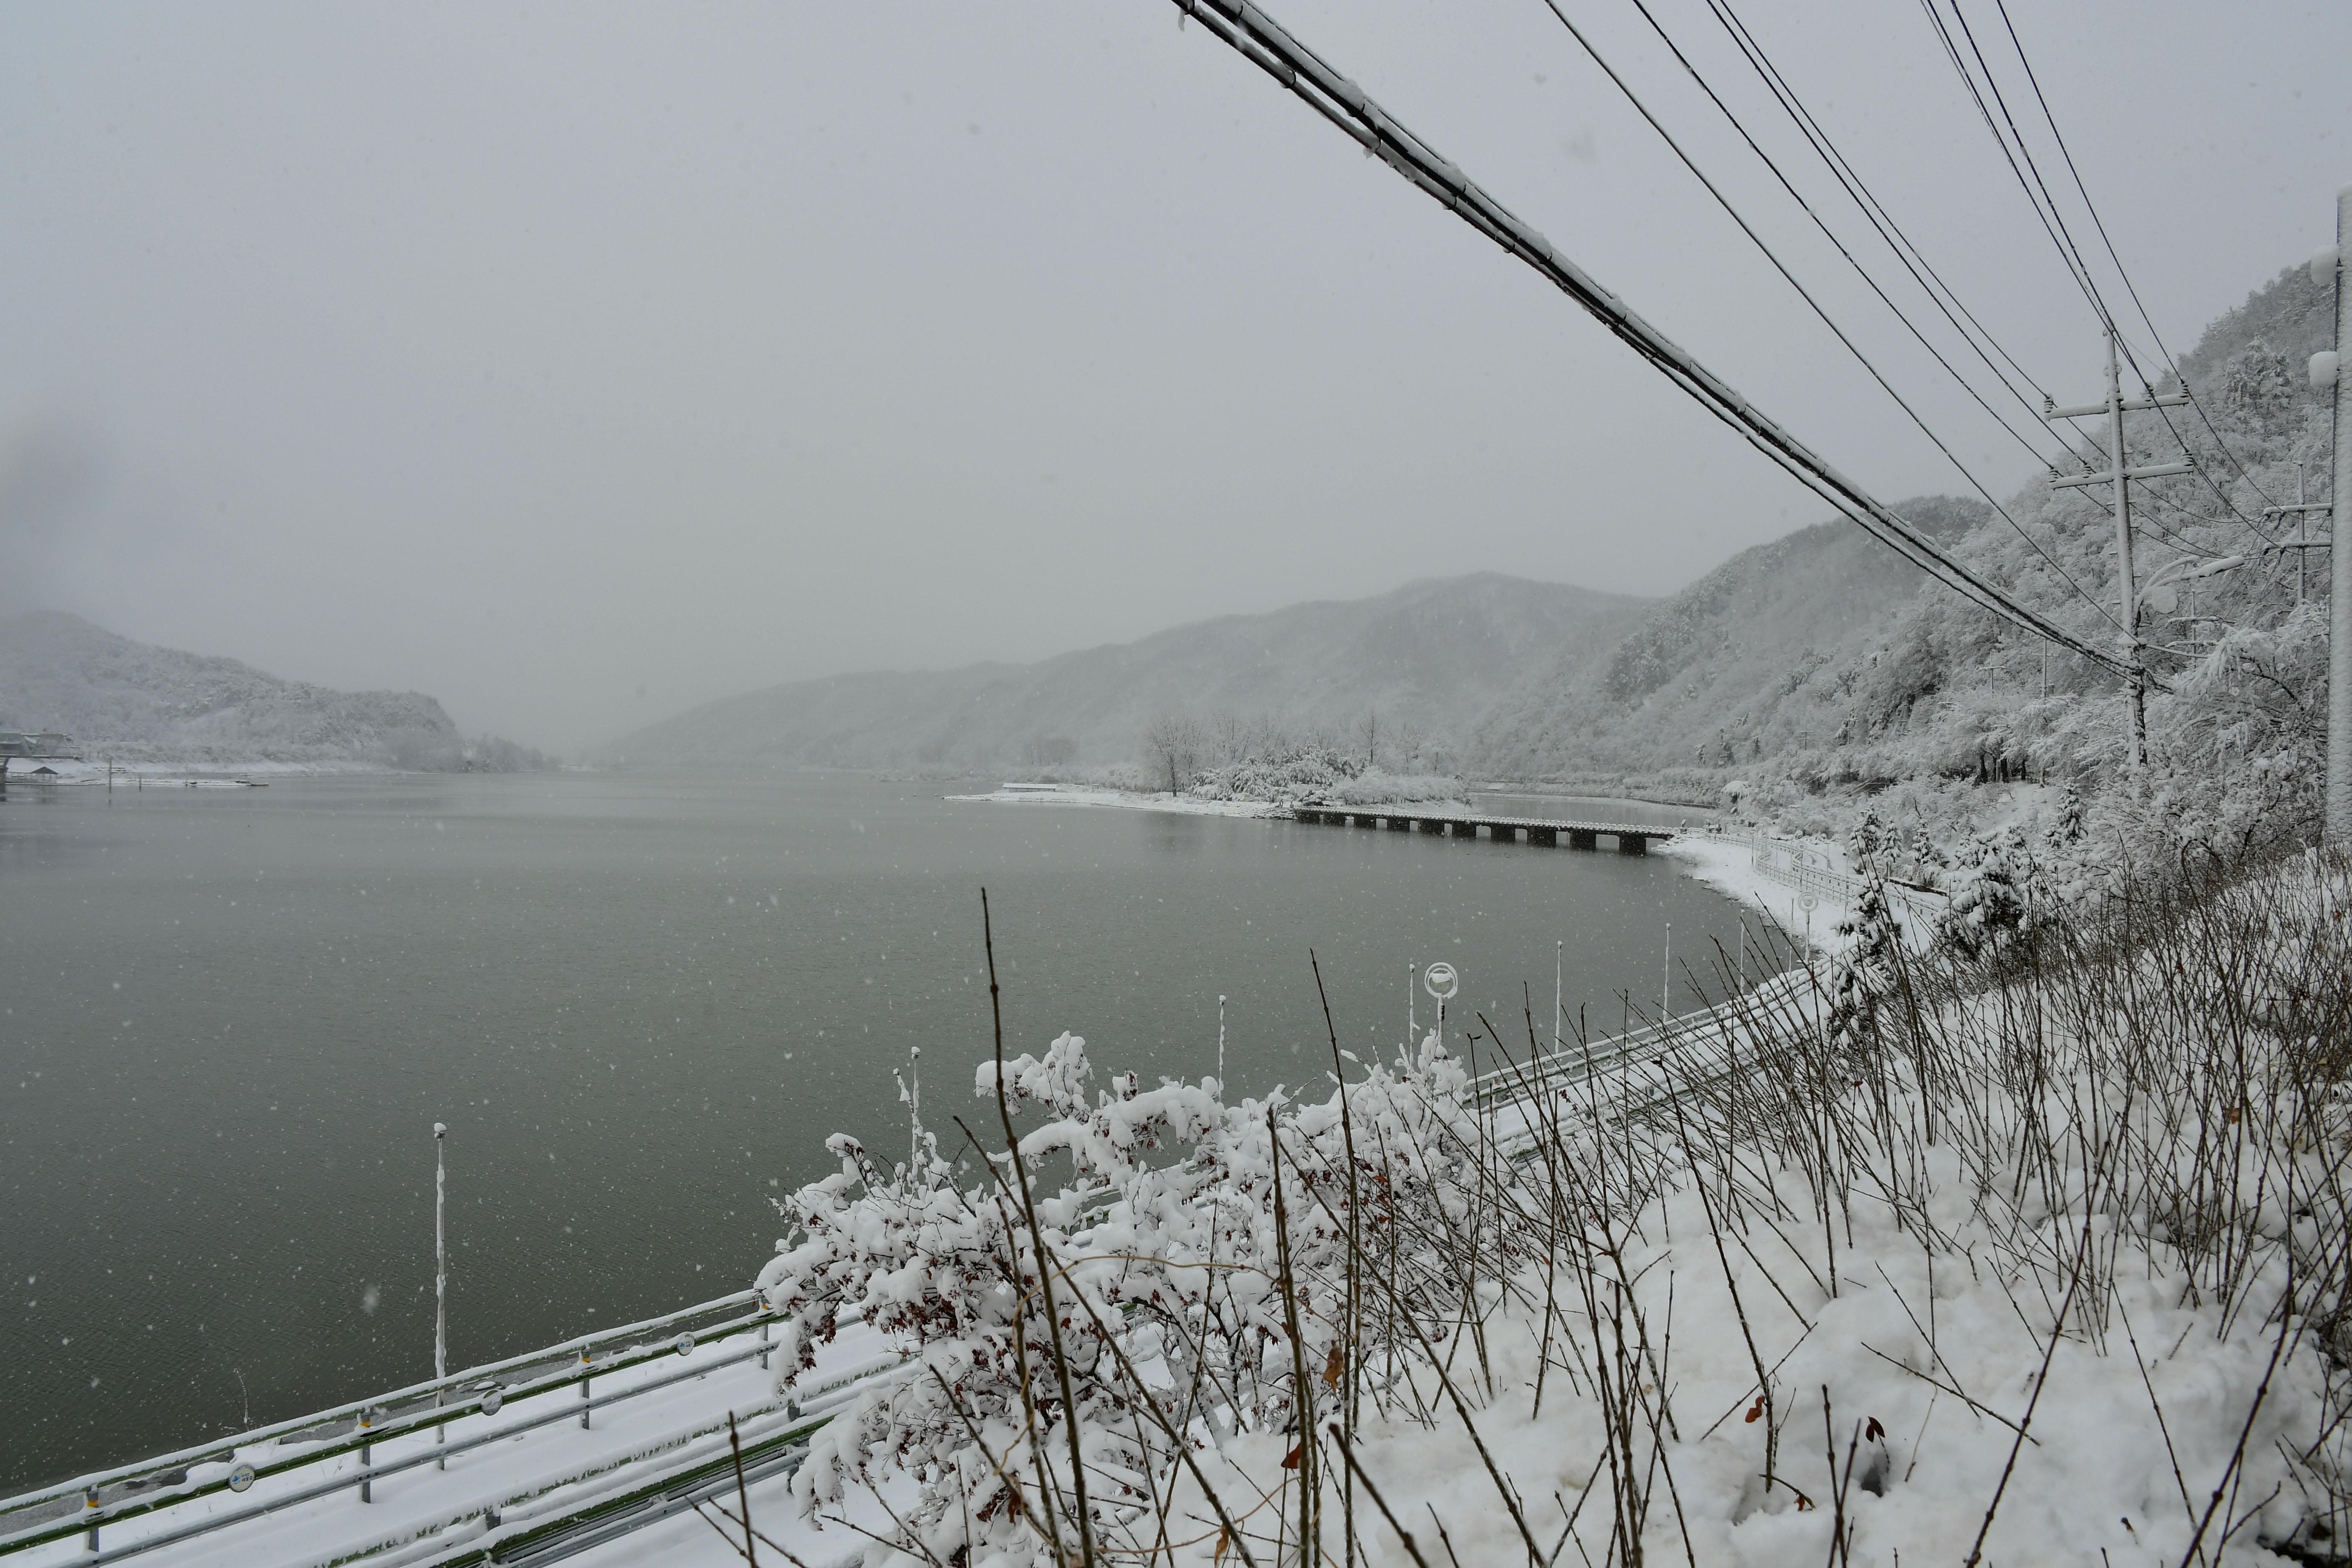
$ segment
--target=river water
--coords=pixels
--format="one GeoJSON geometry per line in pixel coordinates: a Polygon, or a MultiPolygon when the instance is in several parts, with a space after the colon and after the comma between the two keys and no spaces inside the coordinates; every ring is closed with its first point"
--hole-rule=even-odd
{"type": "Polygon", "coordinates": [[[448,1123],[451,1366],[465,1366],[740,1289],[772,1252],[780,1226],[769,1200],[829,1168],[822,1142],[835,1130],[902,1150],[907,1129],[893,1072],[920,1046],[927,1117],[950,1144],[990,1040],[979,891],[992,904],[1009,1051],[1037,1050],[1065,1027],[1086,1036],[1098,1071],[1195,1077],[1215,1067],[1219,994],[1227,995],[1227,1077],[1238,1092],[1323,1083],[1330,1057],[1308,954],[1318,955],[1343,1046],[1388,1052],[1404,1037],[1407,965],[1444,958],[1464,973],[1452,1024],[1477,1007],[1522,1041],[1522,982],[1548,1017],[1556,942],[1564,942],[1567,1007],[1614,1029],[1628,990],[1655,1008],[1667,921],[1678,957],[1739,942],[1738,909],[1666,860],[1246,819],[943,800],[941,786],[818,774],[741,780],[562,774],[293,780],[245,791],[8,789],[0,804],[0,1155],[9,1297],[0,1332],[0,1490],[16,1489],[422,1379],[432,1372],[433,1121],[448,1123]]]}

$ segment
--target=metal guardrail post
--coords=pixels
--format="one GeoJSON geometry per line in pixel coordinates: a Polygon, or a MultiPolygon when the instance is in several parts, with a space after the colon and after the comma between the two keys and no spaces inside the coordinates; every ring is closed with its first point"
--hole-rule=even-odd
{"type": "MultiPolygon", "coordinates": [[[[95,1554],[100,1549],[100,1531],[93,1525],[85,1535],[85,1551],[95,1554]]],[[[85,1509],[95,1510],[100,1506],[99,1488],[91,1487],[85,1491],[85,1509]]]]}
{"type": "MultiPolygon", "coordinates": [[[[360,1500],[362,1503],[372,1503],[373,1455],[371,1444],[361,1447],[360,1457],[362,1471],[359,1485],[360,1500]]],[[[363,1432],[373,1427],[374,1411],[370,1409],[360,1412],[359,1424],[363,1432]]]]}
{"type": "MultiPolygon", "coordinates": [[[[583,1430],[590,1430],[592,1423],[591,1379],[584,1375],[579,1383],[580,1393],[583,1407],[580,1415],[580,1426],[583,1430]]],[[[593,1357],[590,1352],[583,1350],[581,1353],[581,1363],[584,1367],[593,1365],[593,1357]]]]}

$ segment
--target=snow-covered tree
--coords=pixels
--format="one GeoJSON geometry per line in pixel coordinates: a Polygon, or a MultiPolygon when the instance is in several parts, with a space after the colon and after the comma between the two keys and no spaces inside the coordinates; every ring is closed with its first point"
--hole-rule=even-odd
{"type": "Polygon", "coordinates": [[[1857,872],[1866,876],[1882,869],[1882,861],[1894,851],[1897,842],[1889,833],[1874,809],[1866,809],[1855,825],[1848,842],[1849,860],[1857,872]]]}
{"type": "Polygon", "coordinates": [[[2049,842],[2053,846],[2065,846],[2079,843],[2085,836],[2083,799],[2077,788],[2070,783],[2065,789],[2048,835],[2049,842]]]}
{"type": "Polygon", "coordinates": [[[1913,880],[1921,887],[1935,889],[1939,885],[1940,872],[1947,863],[1945,856],[1935,844],[1924,823],[1914,825],[1909,846],[1913,880]]]}
{"type": "Polygon", "coordinates": [[[2039,921],[2049,917],[2054,898],[2047,887],[2047,875],[2027,848],[2022,832],[2013,827],[2003,834],[1981,836],[1972,841],[1953,880],[1948,907],[1937,926],[1937,937],[1970,957],[1997,955],[2017,939],[2031,934],[2039,921]]]}
{"type": "MultiPolygon", "coordinates": [[[[1239,1432],[1297,1430],[1320,1387],[1383,1343],[1381,1324],[1349,1321],[1344,1279],[1350,1226],[1362,1256],[1401,1258],[1409,1276],[1427,1235],[1469,1223],[1480,1180],[1466,1073],[1431,1037],[1416,1056],[1375,1068],[1323,1103],[1297,1104],[1281,1093],[1228,1107],[1214,1079],[1142,1089],[1130,1073],[1094,1094],[1083,1039],[1064,1034],[1044,1054],[1005,1063],[1001,1089],[1008,1110],[1042,1111],[1045,1120],[1018,1138],[1020,1170],[998,1154],[983,1184],[958,1192],[938,1156],[884,1174],[852,1138],[831,1142],[842,1170],[779,1205],[796,1227],[758,1281],[784,1322],[779,1386],[789,1385],[844,1322],[860,1320],[915,1357],[912,1373],[875,1391],[821,1431],[794,1485],[803,1510],[821,1521],[838,1514],[851,1491],[911,1476],[916,1500],[895,1505],[905,1552],[925,1561],[1036,1565],[1075,1560],[1079,1519],[1104,1542],[1145,1521],[1173,1469],[1239,1432]]],[[[993,1100],[1000,1085],[994,1063],[979,1068],[976,1092],[993,1100]]]]}
{"type": "Polygon", "coordinates": [[[1872,1026],[1879,1000],[1895,989],[1902,933],[1886,898],[1884,877],[1873,873],[1866,879],[1853,912],[1840,919],[1835,930],[1846,942],[1837,961],[1831,983],[1829,1027],[1832,1045],[1858,1051],[1872,1041],[1872,1026]]]}

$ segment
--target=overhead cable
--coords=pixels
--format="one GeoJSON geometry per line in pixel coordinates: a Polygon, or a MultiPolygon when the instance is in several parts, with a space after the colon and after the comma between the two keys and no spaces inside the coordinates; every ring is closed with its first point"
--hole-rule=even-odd
{"type": "MultiPolygon", "coordinates": [[[[2085,184],[2027,55],[2003,0],[1995,0],[1997,9],[2082,201],[2117,273],[2155,345],[2217,446],[2266,505],[2277,504],[2230,448],[2196,397],[2173,355],[2164,343],[2153,319],[2141,299],[2090,196],[2085,184]]],[[[2213,486],[2226,506],[2258,533],[2269,538],[2267,532],[2239,510],[2217,483],[2213,486]]],[[[2168,414],[2165,424],[2171,428],[2168,414]]]]}
{"type": "Polygon", "coordinates": [[[1710,11],[1782,109],[1927,297],[2022,407],[2039,422],[2039,411],[1986,352],[1987,344],[2032,391],[2046,399],[2050,395],[1979,320],[1879,200],[1727,1],[1706,0],[1710,11]]]}
{"type": "MultiPolygon", "coordinates": [[[[1832,331],[1854,359],[1863,365],[1994,511],[2053,568],[2073,590],[2122,632],[2123,623],[2081,586],[2055,558],[2018,522],[1838,326],[1721,193],[1570,20],[1558,0],[1545,0],[1550,10],[1717,201],[1832,331]]],[[[1946,372],[2038,462],[2048,463],[2047,456],[2008,425],[1924,334],[1822,220],[1660,25],[1642,0],[1632,0],[1636,8],[1690,77],[1830,243],[1946,372]]]]}
{"type": "Polygon", "coordinates": [[[2127,679],[2135,673],[2129,660],[2076,636],[1950,555],[1934,539],[1890,510],[1785,430],[1636,313],[1280,26],[1250,0],[1171,0],[1178,9],[1305,102],[1362,147],[1490,240],[1539,273],[1701,405],[1882,542],[1979,605],[2127,679]]]}
{"type": "MultiPolygon", "coordinates": [[[[2025,195],[2068,270],[2086,298],[2104,328],[2113,333],[2125,356],[2144,383],[2148,379],[2139,365],[2137,355],[2108,307],[2036,163],[1993,73],[1957,0],[1946,0],[1978,68],[2009,132],[2005,137],[1979,88],[1976,73],[1971,73],[1937,5],[1937,0],[1920,0],[1950,60],[1964,82],[2025,195]]],[[[2114,249],[2071,157],[2013,27],[2010,27],[2010,35],[2041,107],[2074,176],[2080,194],[2136,306],[2139,300],[2114,249]]],[[[2276,543],[2274,537],[2239,508],[2211,474],[2199,470],[2223,506],[2245,526],[2267,542],[2276,543]]],[[[2185,453],[2189,449],[2168,413],[2158,410],[2163,423],[2185,453]]],[[[2214,437],[2225,456],[2244,473],[2244,469],[2215,431],[2214,437]]],[[[2180,378],[2182,391],[2204,418],[2204,411],[2188,389],[2185,377],[2180,378]]],[[[2155,325],[2143,306],[2140,312],[2154,336],[2155,325]]],[[[2000,13],[2006,27],[2010,20],[2003,5],[2000,13]]],[[[2176,376],[2179,375],[2178,365],[2172,365],[2176,376]]],[[[2168,352],[2164,358],[2172,364],[2168,352]]],[[[2160,338],[2156,345],[2162,352],[2160,338]]]]}
{"type": "Polygon", "coordinates": [[[2063,221],[2044,207],[2019,159],[2022,147],[2014,148],[1993,118],[1991,108],[1961,55],[1934,0],[1919,0],[1951,64],[1958,74],[2042,226],[2056,248],[2066,269],[2104,326],[2112,321],[2091,279],[2081,268],[2078,255],[2059,232],[2063,221]]]}

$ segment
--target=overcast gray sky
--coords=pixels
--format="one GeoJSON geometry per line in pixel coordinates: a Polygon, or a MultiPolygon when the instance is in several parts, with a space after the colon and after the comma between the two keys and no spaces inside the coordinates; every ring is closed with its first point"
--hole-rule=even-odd
{"type": "MultiPolygon", "coordinates": [[[[1199,618],[1482,569],[1655,594],[1824,511],[1544,287],[1158,0],[963,0],[963,4],[118,5],[16,3],[0,16],[0,608],[68,607],[123,633],[331,684],[428,689],[468,729],[573,748],[731,690],[847,669],[1029,658],[1199,618]]],[[[1536,0],[1267,0],[1272,12],[1651,319],[1885,498],[1963,484],[1810,316],[1536,0]]],[[[2125,263],[2177,353],[2211,317],[2331,236],[2334,189],[2352,175],[2352,5],[2011,0],[2011,12],[2125,263]]],[[[1916,5],[1881,0],[1745,0],[1745,18],[1890,209],[2009,349],[2062,398],[2097,392],[2096,330],[1916,5]]],[[[1865,295],[1687,81],[1627,0],[1566,0],[1570,12],[1985,480],[2006,491],[2033,470],[1865,295]]],[[[1654,13],[1840,228],[1860,233],[1698,0],[1654,0],[1654,13]]],[[[1962,0],[1990,50],[1991,0],[1962,0]]]]}

